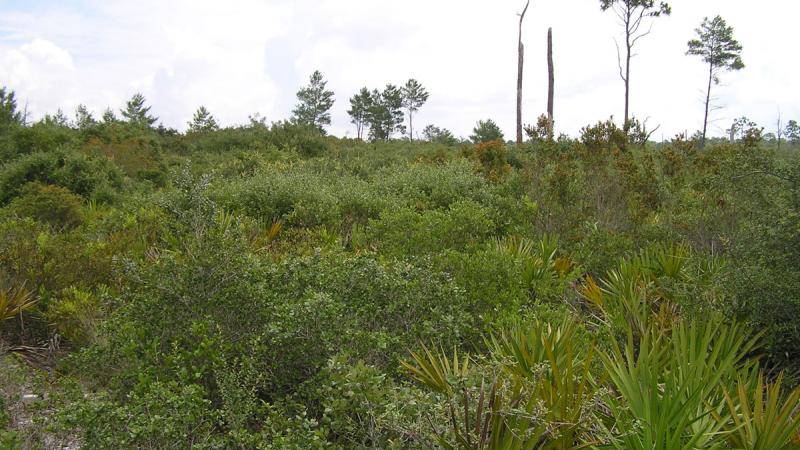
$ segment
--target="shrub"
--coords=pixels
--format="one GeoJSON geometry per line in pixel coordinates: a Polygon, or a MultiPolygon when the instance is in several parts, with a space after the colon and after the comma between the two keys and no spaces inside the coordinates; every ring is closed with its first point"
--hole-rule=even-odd
{"type": "Polygon", "coordinates": [[[273,170],[258,174],[248,179],[238,181],[219,187],[216,197],[225,208],[240,212],[257,219],[266,221],[281,220],[290,225],[301,227],[312,227],[320,225],[334,225],[340,216],[337,194],[337,190],[333,188],[334,183],[326,177],[309,171],[300,170],[292,171],[277,171],[273,170]]]}
{"type": "Polygon", "coordinates": [[[79,346],[91,343],[103,315],[103,307],[97,295],[72,287],[63,290],[58,296],[49,300],[44,316],[61,335],[74,345],[79,346]]]}
{"type": "Polygon", "coordinates": [[[486,208],[470,201],[453,202],[447,211],[431,210],[418,213],[409,209],[387,210],[382,213],[379,219],[370,221],[367,233],[374,244],[383,253],[399,256],[406,255],[419,255],[438,252],[447,249],[464,250],[480,243],[494,231],[495,227],[486,208]]]}
{"type": "Polygon", "coordinates": [[[604,122],[599,122],[594,126],[586,126],[581,131],[581,140],[587,150],[591,152],[621,150],[625,148],[628,138],[623,130],[617,127],[618,126],[610,119],[604,122]]]}
{"type": "Polygon", "coordinates": [[[122,177],[118,170],[106,160],[74,154],[60,153],[33,153],[17,159],[3,166],[0,172],[0,205],[5,205],[19,195],[20,189],[28,183],[36,181],[45,184],[50,184],[66,188],[72,192],[87,199],[91,199],[104,188],[120,189],[122,185],[122,177]]]}
{"type": "Polygon", "coordinates": [[[83,199],[64,188],[51,185],[44,185],[37,182],[32,182],[23,187],[20,191],[19,195],[9,206],[10,210],[21,217],[30,217],[50,225],[58,230],[72,228],[78,225],[83,221],[82,210],[83,199]]]}
{"type": "Polygon", "coordinates": [[[279,122],[273,124],[270,129],[269,140],[271,143],[281,149],[295,151],[306,157],[315,157],[320,156],[326,152],[329,147],[326,138],[321,134],[319,130],[312,126],[297,124],[289,122],[279,122]]]}
{"type": "Polygon", "coordinates": [[[94,396],[72,404],[60,411],[58,419],[60,426],[65,430],[79,431],[83,448],[92,449],[123,448],[171,448],[176,449],[203,448],[219,448],[222,444],[215,432],[219,422],[219,418],[205,397],[203,389],[198,385],[157,382],[139,386],[121,403],[104,396],[94,396]]]}
{"type": "MultiPolygon", "coordinates": [[[[345,354],[329,360],[324,368],[304,385],[303,390],[308,402],[319,409],[320,422],[329,430],[328,443],[346,448],[363,448],[402,449],[414,447],[420,435],[432,435],[431,425],[423,418],[428,414],[433,415],[437,406],[434,396],[411,387],[399,384],[376,368],[360,362],[349,361],[345,354]]],[[[446,419],[442,416],[436,419],[446,419]]]]}
{"type": "Polygon", "coordinates": [[[17,156],[40,152],[49,153],[55,152],[72,146],[76,139],[73,131],[65,127],[50,125],[42,122],[38,122],[29,127],[16,127],[9,134],[15,150],[14,154],[8,154],[4,155],[6,160],[10,160],[17,156]]]}
{"type": "Polygon", "coordinates": [[[142,252],[154,239],[159,237],[156,226],[152,221],[161,219],[144,213],[127,215],[95,221],[89,219],[95,212],[91,209],[86,209],[84,226],[60,231],[53,230],[51,226],[28,218],[11,217],[0,221],[0,277],[24,282],[33,291],[59,292],[71,286],[96,287],[103,284],[113,286],[116,279],[113,275],[113,259],[121,257],[134,249],[142,252]]]}
{"type": "Polygon", "coordinates": [[[394,167],[379,172],[374,175],[374,188],[379,194],[396,198],[405,205],[418,210],[443,208],[447,208],[455,202],[463,200],[471,200],[481,204],[486,204],[492,201],[489,184],[486,179],[477,174],[472,166],[464,162],[454,162],[442,166],[423,164],[416,164],[409,167],[398,168],[394,167]]]}
{"type": "Polygon", "coordinates": [[[505,145],[502,141],[496,140],[495,141],[483,142],[476,145],[475,148],[476,157],[483,167],[484,173],[490,180],[497,181],[503,178],[506,173],[510,171],[510,166],[508,163],[509,156],[508,151],[505,145]]]}
{"type": "Polygon", "coordinates": [[[148,173],[150,178],[158,178],[157,172],[166,173],[162,160],[159,143],[150,137],[142,136],[137,136],[118,140],[113,140],[106,142],[96,138],[89,139],[87,143],[79,149],[86,155],[97,157],[105,157],[129,177],[135,177],[146,180],[148,173]]]}

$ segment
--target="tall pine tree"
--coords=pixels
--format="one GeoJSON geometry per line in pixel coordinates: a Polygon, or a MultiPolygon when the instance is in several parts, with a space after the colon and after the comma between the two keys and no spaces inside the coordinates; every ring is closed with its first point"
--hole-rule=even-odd
{"type": "Polygon", "coordinates": [[[131,99],[127,101],[125,110],[121,110],[121,114],[129,124],[143,128],[150,128],[159,118],[149,115],[150,106],[145,106],[145,97],[140,93],[135,93],[131,99]]]}
{"type": "Polygon", "coordinates": [[[326,89],[327,81],[324,80],[321,72],[317,70],[310,76],[310,84],[300,89],[297,93],[298,103],[293,111],[293,121],[300,124],[311,126],[318,129],[321,133],[325,133],[324,126],[330,125],[331,121],[330,110],[334,103],[334,93],[326,89]]]}
{"type": "Polygon", "coordinates": [[[705,145],[711,98],[712,84],[720,84],[719,76],[723,71],[740,70],[744,67],[741,57],[742,46],[733,38],[733,29],[720,16],[716,16],[712,21],[706,17],[701,24],[700,28],[696,29],[697,38],[689,41],[687,54],[701,56],[704,62],[708,64],[708,81],[701,146],[705,145]]]}
{"type": "Polygon", "coordinates": [[[638,41],[650,34],[653,26],[647,27],[644,23],[649,19],[671,14],[671,8],[668,3],[652,0],[600,0],[602,11],[612,10],[620,21],[624,28],[624,53],[621,55],[617,46],[618,56],[619,73],[624,85],[625,90],[624,99],[624,119],[623,128],[627,131],[631,124],[630,103],[630,91],[631,61],[635,55],[634,48],[638,41]]]}
{"type": "Polygon", "coordinates": [[[352,123],[356,126],[357,136],[358,139],[363,139],[364,130],[367,125],[369,110],[373,102],[372,95],[366,87],[363,87],[359,92],[350,99],[351,108],[347,111],[352,123]]]}
{"type": "Polygon", "coordinates": [[[402,88],[402,93],[403,99],[402,103],[408,114],[409,126],[409,138],[413,143],[413,114],[419,110],[419,108],[425,104],[429,97],[429,93],[425,89],[416,79],[409,79],[407,83],[402,88]]]}
{"type": "Polygon", "coordinates": [[[405,127],[402,125],[404,120],[404,114],[402,110],[403,104],[403,97],[402,90],[396,86],[388,84],[383,91],[373,90],[371,94],[372,102],[368,109],[367,120],[370,129],[369,133],[371,140],[389,140],[395,132],[405,132],[405,127]]]}
{"type": "Polygon", "coordinates": [[[97,124],[97,122],[91,113],[88,109],[84,104],[79,104],[76,109],[75,114],[75,126],[81,130],[85,130],[97,124]]]}
{"type": "Polygon", "coordinates": [[[23,119],[19,111],[17,111],[17,105],[14,92],[12,91],[7,91],[5,87],[0,88],[0,126],[4,126],[17,124],[21,124],[23,119]]]}
{"type": "Polygon", "coordinates": [[[193,115],[192,121],[188,122],[188,131],[191,133],[199,133],[215,131],[219,129],[219,127],[214,117],[204,106],[200,106],[193,115]]]}

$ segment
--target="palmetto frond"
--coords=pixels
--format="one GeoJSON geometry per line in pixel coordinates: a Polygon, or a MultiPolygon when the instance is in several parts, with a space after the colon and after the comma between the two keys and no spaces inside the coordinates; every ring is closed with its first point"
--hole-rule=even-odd
{"type": "Polygon", "coordinates": [[[414,379],[436,392],[445,393],[452,392],[454,385],[467,376],[471,360],[467,353],[460,358],[455,348],[451,360],[441,348],[436,354],[423,345],[423,353],[411,352],[412,362],[401,361],[401,365],[408,370],[414,379]]]}
{"type": "Polygon", "coordinates": [[[29,291],[24,286],[10,287],[4,289],[0,289],[0,322],[13,318],[29,308],[33,307],[36,302],[33,294],[29,291]]]}

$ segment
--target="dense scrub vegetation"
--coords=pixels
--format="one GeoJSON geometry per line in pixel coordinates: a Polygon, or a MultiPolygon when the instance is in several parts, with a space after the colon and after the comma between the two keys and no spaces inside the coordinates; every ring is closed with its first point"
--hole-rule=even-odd
{"type": "Polygon", "coordinates": [[[110,120],[73,127],[49,119],[31,126],[7,125],[0,130],[0,356],[0,442],[13,448],[78,444],[85,448],[353,448],[562,449],[587,447],[630,449],[729,448],[798,449],[797,376],[800,365],[800,161],[796,147],[766,145],[757,135],[700,146],[684,137],[660,144],[643,142],[606,122],[584,129],[581,139],[535,139],[519,149],[499,141],[461,143],[451,137],[423,142],[393,141],[372,143],[321,136],[313,127],[257,122],[238,128],[199,127],[184,135],[144,124],[110,120]]]}

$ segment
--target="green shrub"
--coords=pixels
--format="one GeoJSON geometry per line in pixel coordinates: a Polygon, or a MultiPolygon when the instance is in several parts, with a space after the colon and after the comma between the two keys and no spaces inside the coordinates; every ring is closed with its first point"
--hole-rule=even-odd
{"type": "Polygon", "coordinates": [[[72,287],[62,291],[59,295],[49,300],[44,316],[61,335],[74,345],[80,346],[92,342],[94,335],[103,315],[103,307],[97,295],[72,287]]]}
{"type": "Polygon", "coordinates": [[[581,140],[587,150],[591,152],[620,150],[625,149],[628,139],[624,130],[617,127],[618,126],[610,119],[604,122],[602,120],[593,126],[586,126],[581,131],[581,140]]]}
{"type": "Polygon", "coordinates": [[[38,122],[29,127],[15,127],[12,132],[8,133],[11,141],[15,150],[14,154],[10,154],[4,155],[6,161],[18,156],[39,152],[51,153],[69,147],[75,143],[76,139],[75,133],[70,129],[65,127],[49,125],[42,122],[38,122]]]}
{"type": "Polygon", "coordinates": [[[521,266],[513,259],[492,249],[481,249],[473,253],[449,251],[439,258],[439,263],[444,271],[451,273],[456,283],[463,288],[468,299],[466,304],[467,312],[478,319],[484,328],[503,318],[516,317],[522,308],[533,300],[523,280],[521,266]]]}
{"type": "MultiPolygon", "coordinates": [[[[417,436],[433,434],[430,425],[424,417],[429,414],[433,416],[437,407],[434,396],[408,386],[400,385],[376,368],[360,362],[351,362],[343,355],[331,359],[319,373],[305,384],[304,390],[309,402],[319,408],[320,422],[329,430],[328,443],[346,448],[367,448],[400,449],[411,448],[418,444],[417,436]]],[[[444,416],[436,418],[443,420],[444,416]]]]}
{"type": "Polygon", "coordinates": [[[410,209],[387,210],[382,213],[379,219],[371,221],[367,232],[375,246],[383,253],[399,256],[406,255],[419,255],[438,252],[446,249],[465,250],[480,243],[493,233],[495,226],[490,217],[490,212],[485,208],[469,200],[452,203],[447,210],[431,210],[418,213],[410,209]]]}
{"type": "Polygon", "coordinates": [[[200,386],[190,384],[180,385],[176,383],[154,382],[137,386],[124,402],[117,402],[103,395],[95,396],[69,406],[61,411],[58,418],[60,426],[66,430],[79,431],[82,448],[91,449],[124,448],[167,448],[178,449],[201,448],[219,448],[222,443],[216,431],[219,419],[200,386]]]}
{"type": "Polygon", "coordinates": [[[84,286],[113,285],[113,257],[125,254],[131,246],[142,244],[141,237],[133,238],[130,234],[135,230],[143,232],[143,228],[130,227],[125,231],[107,234],[108,230],[98,226],[95,234],[87,233],[84,227],[58,232],[52,229],[49,225],[34,221],[29,218],[10,218],[0,222],[0,277],[25,282],[27,287],[33,291],[58,292],[71,286],[84,286]]]}
{"type": "Polygon", "coordinates": [[[95,194],[106,188],[118,189],[122,187],[122,178],[120,172],[107,160],[75,154],[65,153],[33,153],[17,159],[3,166],[0,170],[0,205],[5,205],[18,195],[22,187],[31,182],[39,182],[43,184],[50,184],[66,188],[72,192],[87,199],[92,199],[95,194]]]}
{"type": "Polygon", "coordinates": [[[317,157],[322,155],[328,151],[329,146],[325,137],[314,127],[285,121],[272,124],[268,138],[271,143],[280,149],[287,151],[296,151],[302,155],[308,157],[317,157]]]}
{"type": "Polygon", "coordinates": [[[471,200],[481,204],[488,204],[492,198],[487,180],[476,172],[473,166],[462,161],[440,166],[425,164],[417,164],[407,167],[398,168],[394,167],[378,172],[374,177],[375,189],[381,194],[397,198],[408,206],[417,210],[447,208],[456,201],[471,200]]]}
{"type": "Polygon", "coordinates": [[[310,227],[335,224],[340,216],[336,192],[331,186],[332,182],[323,176],[305,171],[271,171],[225,185],[218,190],[217,198],[224,207],[264,221],[281,220],[290,225],[302,227],[310,227]]]}
{"type": "Polygon", "coordinates": [[[51,185],[44,185],[37,182],[32,182],[24,186],[20,191],[19,195],[8,207],[12,212],[22,217],[30,217],[47,224],[58,230],[72,228],[82,223],[83,219],[82,208],[83,199],[64,188],[51,185]]]}

